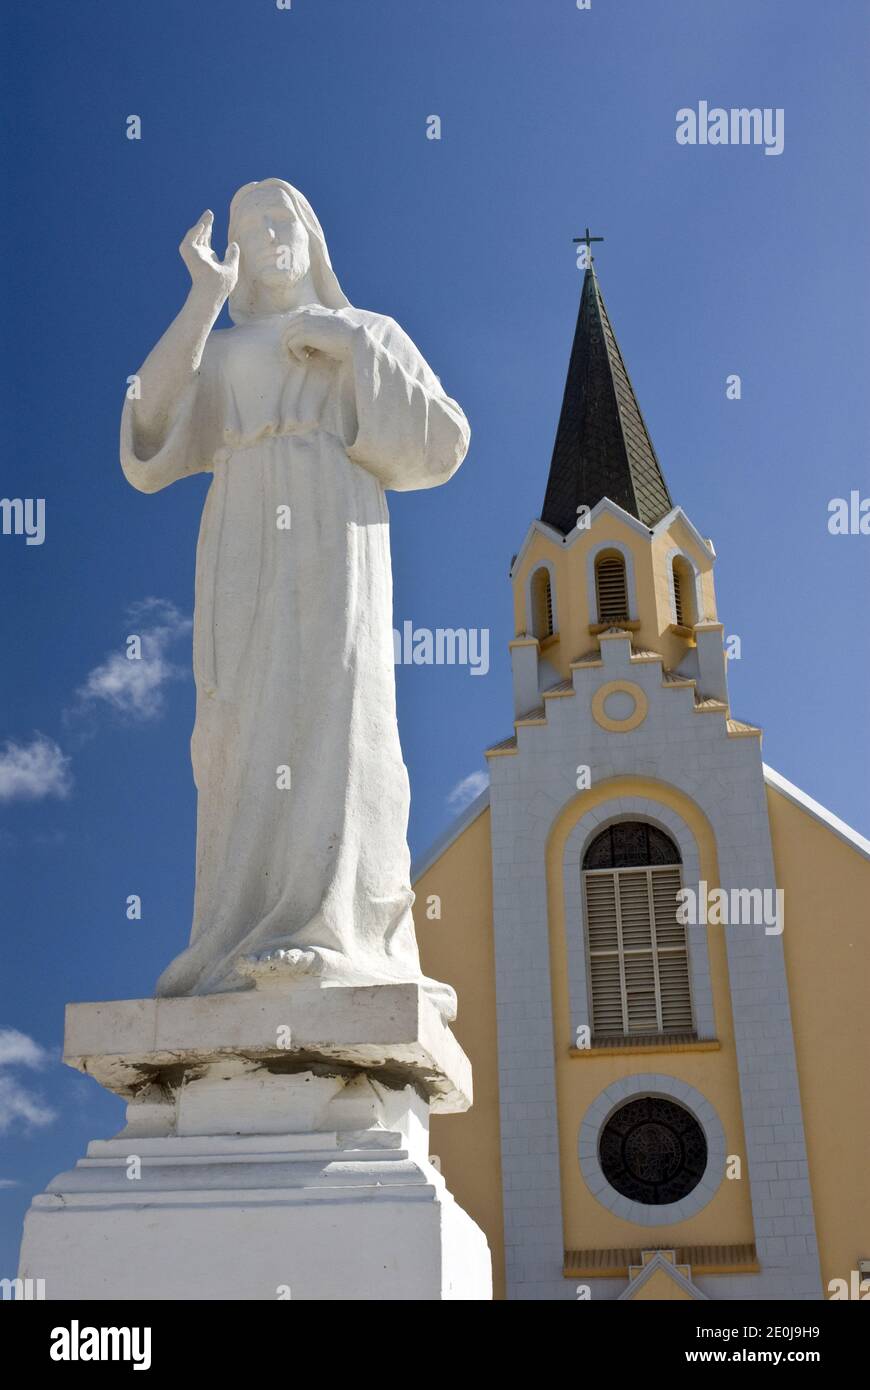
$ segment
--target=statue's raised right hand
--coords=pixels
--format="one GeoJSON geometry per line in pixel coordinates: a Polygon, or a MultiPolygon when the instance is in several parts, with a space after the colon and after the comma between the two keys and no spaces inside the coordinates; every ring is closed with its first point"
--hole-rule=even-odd
{"type": "Polygon", "coordinates": [[[212,291],[216,299],[225,300],[232,292],[237,282],[239,267],[239,245],[234,242],[229,244],[224,261],[220,263],[211,245],[211,235],[214,218],[212,211],[207,210],[198,223],[193,226],[184,237],[179,248],[183,260],[189,271],[194,288],[212,291]]]}

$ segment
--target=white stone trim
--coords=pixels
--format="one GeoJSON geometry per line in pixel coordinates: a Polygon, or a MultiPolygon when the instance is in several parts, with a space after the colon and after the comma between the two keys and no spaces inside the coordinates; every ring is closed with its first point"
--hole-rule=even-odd
{"type": "Polygon", "coordinates": [[[619,1218],[644,1226],[660,1226],[684,1221],[700,1212],[716,1194],[725,1176],[726,1144],[724,1129],[712,1104],[688,1083],[660,1073],[638,1073],[613,1083],[600,1093],[586,1111],[580,1126],[578,1145],[579,1162],[584,1181],[598,1202],[619,1218]],[[598,1153],[601,1132],[613,1113],[627,1102],[647,1096],[659,1096],[673,1100],[691,1113],[703,1130],[707,1144],[707,1165],[700,1181],[690,1193],[678,1202],[655,1206],[635,1202],[621,1195],[610,1185],[601,1168],[598,1153]]]}
{"type": "Polygon", "coordinates": [[[555,569],[553,562],[545,558],[538,561],[528,574],[525,584],[525,617],[526,625],[525,630],[527,635],[536,637],[541,642],[546,641],[546,637],[534,632],[534,618],[532,592],[532,582],[541,569],[545,569],[549,576],[553,624],[551,636],[559,633],[558,611],[558,598],[555,569]]]}
{"type": "Polygon", "coordinates": [[[520,566],[529,547],[536,534],[541,534],[560,547],[570,547],[581,537],[587,535],[591,526],[599,516],[606,512],[616,517],[648,540],[651,533],[649,528],[606,496],[594,506],[589,515],[589,525],[580,530],[575,526],[567,536],[538,519],[532,522],[511,566],[509,576],[512,579],[520,566]]]}
{"type": "Polygon", "coordinates": [[[701,548],[715,559],[716,553],[712,541],[703,537],[680,506],[676,506],[652,528],[651,533],[653,537],[671,528],[675,521],[682,520],[692,536],[701,548]]]}
{"type": "Polygon", "coordinates": [[[631,1301],[639,1289],[643,1287],[657,1270],[662,1270],[694,1301],[709,1301],[709,1296],[682,1274],[677,1266],[666,1259],[663,1253],[660,1249],[654,1256],[629,1283],[628,1287],[619,1295],[617,1301],[631,1301]]]}
{"type": "MultiPolygon", "coordinates": [[[[592,509],[589,515],[590,526],[605,512],[610,514],[626,523],[635,531],[647,538],[650,536],[650,528],[645,525],[637,518],[609,498],[604,496],[592,509]]],[[[576,527],[572,535],[584,535],[588,528],[579,531],[576,527]]]]}
{"type": "Polygon", "coordinates": [[[607,551],[617,551],[624,559],[626,575],[626,593],[629,611],[629,620],[637,620],[638,611],[636,585],[633,558],[631,551],[624,543],[614,540],[602,540],[591,549],[587,558],[587,591],[590,622],[597,625],[599,621],[595,567],[598,556],[607,551]]]}
{"type": "Polygon", "coordinates": [[[870,840],[863,836],[768,765],[762,764],[765,783],[828,827],[839,837],[856,849],[866,858],[870,858],[870,840]]]}
{"type": "Polygon", "coordinates": [[[556,545],[562,546],[566,538],[558,530],[537,519],[532,522],[510,567],[509,578],[513,579],[525,556],[526,553],[536,534],[540,534],[551,541],[556,545]]]}
{"type": "MultiPolygon", "coordinates": [[[[633,796],[618,796],[590,810],[577,822],[567,840],[563,860],[563,882],[565,929],[573,1039],[579,1025],[591,1026],[592,1018],[585,934],[585,907],[582,862],[589,843],[606,826],[622,820],[642,820],[658,826],[677,844],[682,862],[683,886],[696,889],[701,877],[699,852],[695,838],[685,821],[667,806],[651,799],[633,796]]],[[[698,924],[686,928],[693,1016],[699,1040],[714,1040],[716,1032],[706,925],[698,924]]]]}

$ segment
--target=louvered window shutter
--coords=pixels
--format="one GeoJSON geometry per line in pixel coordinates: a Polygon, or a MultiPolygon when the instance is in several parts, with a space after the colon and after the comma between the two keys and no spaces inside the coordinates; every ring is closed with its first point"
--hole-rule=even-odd
{"type": "Polygon", "coordinates": [[[541,568],[533,575],[531,592],[533,632],[541,641],[554,634],[553,596],[550,575],[546,568],[541,568]]]}
{"type": "Polygon", "coordinates": [[[628,609],[625,563],[620,555],[603,555],[596,564],[596,580],[598,615],[599,623],[622,620],[627,620],[629,616],[628,609]]]}
{"type": "Polygon", "coordinates": [[[681,887],[681,874],[677,867],[650,869],[651,891],[658,966],[661,1031],[690,1032],[693,1028],[693,1022],[685,926],[676,920],[676,896],[681,887]]]}
{"type": "Polygon", "coordinates": [[[692,1032],[693,1023],[685,927],[678,922],[676,895],[682,885],[679,865],[584,871],[586,925],[593,1035],[603,1036],[692,1032]]]}
{"type": "Polygon", "coordinates": [[[681,626],[684,625],[684,610],[682,590],[682,577],[675,565],[673,568],[673,582],[676,623],[681,626]]]}

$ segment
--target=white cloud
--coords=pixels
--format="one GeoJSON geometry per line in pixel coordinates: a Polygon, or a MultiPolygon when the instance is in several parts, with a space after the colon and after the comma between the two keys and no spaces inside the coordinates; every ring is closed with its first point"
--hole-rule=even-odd
{"type": "Polygon", "coordinates": [[[68,758],[56,742],[37,732],[29,743],[8,740],[0,751],[0,801],[32,800],[53,796],[63,798],[69,794],[72,784],[68,758]]]}
{"type": "Polygon", "coordinates": [[[0,1075],[0,1133],[4,1133],[20,1122],[27,1128],[43,1127],[51,1123],[56,1117],[55,1112],[43,1102],[39,1096],[11,1077],[0,1075]]]}
{"type": "MultiPolygon", "coordinates": [[[[193,623],[170,602],[152,597],[131,606],[126,613],[131,635],[138,637],[140,645],[138,660],[127,656],[127,642],[92,670],[76,693],[75,707],[65,712],[65,718],[107,707],[128,718],[142,722],[160,716],[165,706],[165,688],[170,681],[186,675],[186,668],[176,667],[168,658],[168,649],[174,641],[190,632],[193,623]]],[[[29,741],[9,739],[0,749],[0,802],[68,797],[72,787],[71,761],[55,740],[36,732],[29,741]]],[[[0,852],[7,852],[18,847],[19,839],[9,831],[0,831],[0,852]]],[[[35,838],[32,842],[50,846],[59,843],[58,832],[35,838]]]]}
{"type": "Polygon", "coordinates": [[[127,646],[108,655],[104,661],[93,669],[76,693],[79,711],[103,707],[132,720],[145,721],[158,717],[165,709],[165,688],[170,681],[184,676],[187,669],[178,667],[168,659],[168,648],[180,637],[190,632],[192,624],[170,601],[150,598],[129,607],[126,617],[130,627],[128,636],[139,636],[142,654],[132,660],[127,654],[127,646]]]}
{"type": "Polygon", "coordinates": [[[11,1188],[19,1185],[16,1180],[0,1178],[0,1189],[11,1188]]]}
{"type": "Polygon", "coordinates": [[[487,773],[483,771],[475,771],[464,778],[449,792],[447,799],[447,804],[450,810],[456,813],[460,812],[472,803],[485,789],[489,784],[489,778],[487,773]]]}
{"type": "MultiPolygon", "coordinates": [[[[26,1034],[11,1028],[0,1028],[0,1119],[0,1134],[20,1124],[26,1129],[48,1126],[57,1116],[38,1094],[7,1073],[9,1067],[18,1066],[38,1069],[50,1061],[50,1054],[26,1034]]],[[[1,1185],[10,1185],[8,1180],[1,1185]]]]}
{"type": "Polygon", "coordinates": [[[9,1027],[0,1027],[0,1066],[20,1065],[39,1069],[49,1061],[50,1055],[41,1045],[24,1033],[9,1027]]]}

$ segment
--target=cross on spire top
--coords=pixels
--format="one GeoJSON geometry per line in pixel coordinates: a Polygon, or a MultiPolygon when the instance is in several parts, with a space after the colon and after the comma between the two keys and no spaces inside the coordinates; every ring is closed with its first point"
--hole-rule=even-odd
{"type": "Polygon", "coordinates": [[[591,248],[593,242],[601,242],[605,239],[600,236],[595,236],[591,235],[587,224],[584,235],[579,237],[573,238],[574,244],[585,244],[587,251],[587,258],[590,265],[593,259],[591,248]]]}

